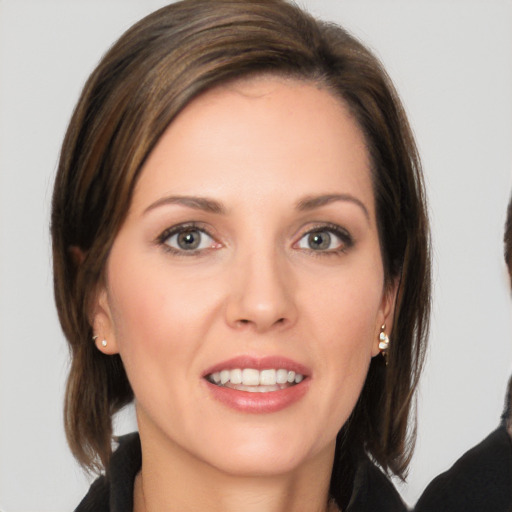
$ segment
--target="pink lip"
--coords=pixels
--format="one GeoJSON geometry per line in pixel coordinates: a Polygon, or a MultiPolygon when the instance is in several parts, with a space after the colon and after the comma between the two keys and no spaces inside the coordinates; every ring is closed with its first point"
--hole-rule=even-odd
{"type": "Polygon", "coordinates": [[[268,413],[277,412],[286,408],[300,400],[307,392],[311,383],[310,372],[306,367],[287,358],[274,356],[259,358],[248,356],[241,356],[216,364],[203,373],[203,377],[224,369],[251,368],[260,370],[272,368],[278,369],[282,368],[302,374],[305,378],[300,383],[285,389],[265,393],[241,391],[227,387],[218,386],[204,379],[205,384],[212,397],[227,406],[240,412],[249,413],[268,413]]]}
{"type": "Polygon", "coordinates": [[[213,398],[233,409],[241,412],[250,413],[270,413],[277,412],[286,408],[297,402],[305,395],[309,388],[310,379],[305,379],[304,381],[289,388],[271,392],[262,393],[241,391],[225,387],[221,387],[204,380],[213,398]]]}

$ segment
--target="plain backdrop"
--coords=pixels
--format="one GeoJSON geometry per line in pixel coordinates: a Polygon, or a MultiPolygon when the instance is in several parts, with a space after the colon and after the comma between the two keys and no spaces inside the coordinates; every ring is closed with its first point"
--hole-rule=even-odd
{"type": "MultiPolygon", "coordinates": [[[[316,15],[344,24],[377,52],[396,84],[408,111],[423,159],[431,208],[435,262],[434,271],[435,290],[430,351],[418,401],[419,427],[417,448],[407,483],[398,486],[406,501],[412,505],[431,478],[447,468],[467,449],[487,435],[498,424],[507,380],[512,370],[512,307],[502,252],[502,234],[506,208],[512,185],[512,2],[503,0],[303,0],[302,4],[316,15]]],[[[69,355],[54,310],[48,228],[48,217],[53,177],[65,128],[84,81],[106,49],[132,23],[166,2],[154,0],[0,0],[0,509],[6,512],[63,512],[72,510],[88,488],[88,480],[69,455],[62,427],[62,400],[69,355]]],[[[118,432],[134,429],[130,410],[119,421],[118,432]]]]}

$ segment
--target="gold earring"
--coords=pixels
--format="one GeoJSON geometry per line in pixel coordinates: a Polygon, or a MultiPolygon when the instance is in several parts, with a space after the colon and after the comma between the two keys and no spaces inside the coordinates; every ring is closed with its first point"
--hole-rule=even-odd
{"type": "Polygon", "coordinates": [[[385,360],[386,366],[388,363],[388,354],[390,341],[388,336],[385,332],[386,327],[384,323],[381,327],[381,331],[379,335],[379,348],[385,360]]]}

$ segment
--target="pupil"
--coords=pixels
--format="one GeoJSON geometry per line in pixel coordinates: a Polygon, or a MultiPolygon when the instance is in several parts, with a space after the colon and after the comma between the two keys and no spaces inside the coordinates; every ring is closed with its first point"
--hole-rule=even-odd
{"type": "Polygon", "coordinates": [[[321,250],[328,249],[330,245],[330,235],[325,232],[320,233],[313,233],[309,235],[309,244],[311,248],[317,250],[321,250]]]}
{"type": "Polygon", "coordinates": [[[195,249],[199,246],[200,240],[200,236],[198,231],[187,231],[189,232],[180,233],[178,236],[178,244],[182,249],[187,250],[191,250],[195,249]]]}

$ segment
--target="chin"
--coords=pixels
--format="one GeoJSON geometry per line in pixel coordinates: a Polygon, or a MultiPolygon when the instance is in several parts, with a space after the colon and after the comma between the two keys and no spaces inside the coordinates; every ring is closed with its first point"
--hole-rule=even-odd
{"type": "Polygon", "coordinates": [[[270,454],[262,455],[261,453],[256,456],[254,454],[242,456],[235,455],[229,458],[229,460],[224,459],[221,464],[216,465],[217,469],[226,474],[239,477],[274,477],[291,473],[298,469],[304,461],[295,454],[286,455],[284,454],[270,454]]]}
{"type": "MultiPolygon", "coordinates": [[[[260,432],[256,432],[252,439],[235,439],[231,435],[231,442],[226,446],[222,441],[207,457],[211,460],[211,464],[226,474],[240,476],[249,476],[269,477],[291,473],[312,459],[322,451],[321,447],[313,446],[305,441],[304,436],[290,436],[288,432],[273,436],[265,435],[260,432]]],[[[334,442],[331,447],[334,451],[334,442]]],[[[215,442],[212,438],[211,443],[215,442]]]]}

